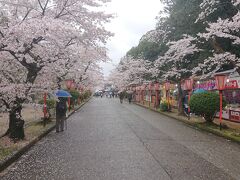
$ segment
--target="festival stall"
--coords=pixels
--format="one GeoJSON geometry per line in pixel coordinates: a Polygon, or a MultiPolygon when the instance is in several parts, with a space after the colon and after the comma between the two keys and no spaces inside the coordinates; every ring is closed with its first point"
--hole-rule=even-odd
{"type": "Polygon", "coordinates": [[[227,103],[226,111],[228,111],[228,119],[232,121],[239,122],[240,124],[240,77],[232,77],[230,76],[227,80],[227,81],[225,85],[224,96],[227,103]]]}
{"type": "MultiPolygon", "coordinates": [[[[227,78],[223,92],[224,99],[226,100],[227,104],[227,105],[223,111],[222,117],[227,120],[238,122],[240,123],[240,77],[238,73],[234,70],[228,70],[230,71],[226,71],[218,73],[216,74],[224,74],[228,77],[227,78]]],[[[202,81],[204,82],[197,81],[195,85],[194,90],[195,91],[198,89],[202,89],[208,91],[217,91],[216,84],[215,80],[208,80],[206,81],[202,81]]],[[[216,117],[219,117],[219,113],[218,114],[217,112],[216,117]]]]}

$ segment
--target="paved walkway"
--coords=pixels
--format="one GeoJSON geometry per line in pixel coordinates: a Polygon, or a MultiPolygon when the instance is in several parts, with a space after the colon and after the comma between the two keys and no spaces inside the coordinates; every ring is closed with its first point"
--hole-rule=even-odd
{"type": "Polygon", "coordinates": [[[196,179],[211,180],[223,180],[240,179],[240,146],[236,144],[219,137],[196,130],[182,123],[135,105],[124,104],[120,104],[117,99],[94,98],[77,113],[72,116],[68,122],[68,129],[63,133],[57,134],[54,132],[51,133],[34,147],[15,164],[6,170],[0,177],[3,180],[22,180],[27,179],[32,180],[36,179],[77,180],[168,180],[172,179],[183,180],[192,180],[196,179]]]}

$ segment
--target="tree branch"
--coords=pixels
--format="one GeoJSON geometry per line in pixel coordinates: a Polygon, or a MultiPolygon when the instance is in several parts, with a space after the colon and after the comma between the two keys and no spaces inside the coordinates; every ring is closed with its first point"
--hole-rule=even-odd
{"type": "Polygon", "coordinates": [[[63,12],[66,8],[68,1],[69,0],[66,0],[64,4],[62,9],[61,10],[55,17],[55,19],[60,18],[61,17],[63,12]]]}
{"type": "Polygon", "coordinates": [[[65,46],[65,48],[74,44],[76,43],[72,42],[75,38],[71,38],[67,43],[65,46]]]}
{"type": "Polygon", "coordinates": [[[20,24],[27,18],[29,14],[32,10],[33,9],[29,9],[23,19],[20,24]]]}
{"type": "Polygon", "coordinates": [[[4,37],[4,35],[2,31],[0,31],[0,35],[1,35],[3,39],[4,37]]]}
{"type": "Polygon", "coordinates": [[[83,80],[83,77],[86,73],[90,66],[92,62],[90,61],[89,60],[88,64],[84,70],[84,73],[82,74],[80,78],[80,82],[84,81],[83,80]]]}
{"type": "Polygon", "coordinates": [[[39,3],[41,9],[43,10],[44,9],[40,1],[41,0],[38,0],[38,4],[39,3]]]}
{"type": "Polygon", "coordinates": [[[49,2],[49,0],[47,0],[43,9],[43,11],[42,15],[44,16],[46,11],[47,6],[49,2]]]}

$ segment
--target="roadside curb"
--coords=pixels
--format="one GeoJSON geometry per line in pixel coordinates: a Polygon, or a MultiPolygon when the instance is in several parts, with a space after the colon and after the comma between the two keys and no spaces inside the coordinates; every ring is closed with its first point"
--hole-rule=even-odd
{"type": "MultiPolygon", "coordinates": [[[[5,159],[1,161],[0,162],[0,172],[2,172],[4,170],[17,160],[24,154],[29,151],[32,147],[44,137],[49,134],[49,133],[55,129],[55,125],[54,125],[48,129],[28,143],[27,145],[21,148],[17,151],[13,153],[13,154],[9,156],[5,159]]],[[[69,114],[68,118],[70,117],[81,108],[88,102],[90,101],[91,97],[84,102],[75,110],[69,114]]]]}
{"type": "Polygon", "coordinates": [[[157,109],[150,108],[143,105],[142,104],[134,103],[134,104],[144,108],[158,113],[169,118],[176,120],[183,123],[188,126],[195,129],[210,133],[217,136],[224,138],[228,140],[230,140],[238,144],[240,144],[240,141],[237,139],[236,139],[233,137],[226,135],[214,130],[199,126],[198,125],[198,124],[193,123],[180,117],[178,118],[167,114],[156,110],[157,109]]]}

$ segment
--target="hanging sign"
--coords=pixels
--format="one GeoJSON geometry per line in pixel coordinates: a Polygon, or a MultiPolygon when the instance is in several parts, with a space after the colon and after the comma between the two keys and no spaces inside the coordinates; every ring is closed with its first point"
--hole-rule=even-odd
{"type": "Polygon", "coordinates": [[[229,82],[226,82],[225,87],[227,89],[234,89],[238,88],[238,84],[237,80],[229,80],[229,82]]]}
{"type": "Polygon", "coordinates": [[[201,89],[208,90],[212,90],[216,89],[216,84],[214,80],[212,80],[198,84],[196,84],[195,89],[201,89]]]}

